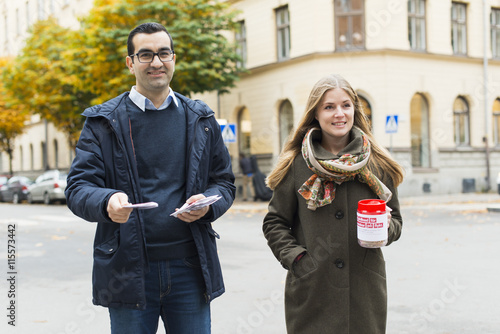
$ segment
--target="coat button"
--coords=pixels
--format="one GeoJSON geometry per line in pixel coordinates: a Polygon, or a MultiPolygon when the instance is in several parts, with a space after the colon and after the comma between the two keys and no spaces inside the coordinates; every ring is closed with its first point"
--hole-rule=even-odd
{"type": "Polygon", "coordinates": [[[343,260],[341,259],[336,259],[334,263],[337,268],[341,269],[343,268],[345,264],[343,260]]]}
{"type": "Polygon", "coordinates": [[[205,131],[208,132],[209,130],[209,128],[207,127],[205,127],[205,131]]]}
{"type": "Polygon", "coordinates": [[[344,215],[343,211],[340,210],[335,213],[335,218],[337,219],[341,219],[345,216],[344,215]]]}

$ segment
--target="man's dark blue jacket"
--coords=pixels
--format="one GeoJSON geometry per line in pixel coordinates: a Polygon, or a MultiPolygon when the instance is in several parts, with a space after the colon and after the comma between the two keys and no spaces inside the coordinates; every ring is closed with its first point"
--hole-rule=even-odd
{"type": "MultiPolygon", "coordinates": [[[[137,168],[131,136],[130,123],[125,106],[128,92],[100,105],[86,109],[83,114],[87,118],[76,148],[76,156],[70,169],[66,191],[67,204],[74,214],[88,221],[97,222],[94,244],[93,285],[93,303],[97,305],[141,309],[145,307],[145,285],[144,277],[149,268],[144,235],[144,223],[140,210],[133,210],[127,223],[121,224],[112,222],[107,214],[107,203],[112,194],[121,191],[128,195],[130,204],[142,202],[137,168]]],[[[219,126],[211,109],[202,101],[194,101],[175,93],[186,112],[187,127],[186,198],[202,192],[205,196],[220,195],[221,199],[212,205],[210,210],[205,217],[189,225],[197,248],[206,287],[205,297],[208,302],[225,292],[217,251],[215,238],[220,236],[212,229],[211,223],[225,213],[232,204],[235,194],[234,177],[228,152],[223,142],[219,126]]],[[[156,147],[169,155],[169,147],[156,147]]],[[[151,138],[151,145],[155,145],[155,138],[151,138]]]]}

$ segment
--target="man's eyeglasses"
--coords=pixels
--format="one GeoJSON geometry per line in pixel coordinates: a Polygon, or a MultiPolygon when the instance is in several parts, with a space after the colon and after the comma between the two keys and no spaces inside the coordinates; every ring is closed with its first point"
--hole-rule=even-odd
{"type": "Polygon", "coordinates": [[[132,57],[136,56],[140,63],[149,63],[153,62],[154,57],[156,56],[163,62],[168,62],[172,61],[174,56],[174,52],[170,50],[164,50],[166,51],[155,52],[157,53],[150,51],[143,51],[129,56],[132,57]]]}

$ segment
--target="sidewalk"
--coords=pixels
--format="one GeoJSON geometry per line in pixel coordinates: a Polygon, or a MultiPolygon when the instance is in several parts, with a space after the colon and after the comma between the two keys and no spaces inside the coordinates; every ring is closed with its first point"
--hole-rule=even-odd
{"type": "MultiPolygon", "coordinates": [[[[492,193],[461,193],[438,195],[432,194],[420,196],[404,197],[400,197],[399,199],[401,207],[413,206],[444,205],[477,206],[488,208],[498,208],[500,212],[500,194],[491,192],[492,193]]],[[[258,212],[262,211],[266,212],[268,208],[268,201],[244,201],[236,199],[229,211],[240,212],[258,212]]]]}
{"type": "Polygon", "coordinates": [[[495,203],[500,204],[500,194],[490,192],[492,193],[461,193],[438,195],[427,195],[411,197],[400,197],[399,200],[401,205],[425,205],[448,204],[461,204],[484,203],[495,203]]]}

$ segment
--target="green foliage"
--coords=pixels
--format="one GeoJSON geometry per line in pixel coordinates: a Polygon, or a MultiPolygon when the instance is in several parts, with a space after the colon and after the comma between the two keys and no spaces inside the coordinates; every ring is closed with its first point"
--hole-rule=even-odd
{"type": "Polygon", "coordinates": [[[130,31],[137,25],[147,22],[158,22],[165,26],[173,38],[176,57],[176,71],[171,85],[174,90],[186,95],[211,91],[223,91],[233,86],[241,73],[236,64],[239,59],[234,46],[219,32],[224,31],[233,31],[235,27],[234,21],[236,12],[231,10],[227,2],[214,2],[203,0],[177,0],[155,1],[125,0],[105,1],[101,0],[96,2],[90,14],[82,20],[82,27],[77,44],[83,46],[77,55],[82,69],[79,73],[80,85],[89,88],[96,97],[95,103],[109,99],[130,88],[135,82],[125,65],[127,37],[130,31]]]}
{"type": "Polygon", "coordinates": [[[234,45],[229,44],[221,32],[235,30],[235,12],[230,10],[228,2],[215,2],[199,0],[138,1],[129,1],[121,1],[130,5],[125,9],[138,19],[137,24],[149,21],[156,21],[163,24],[171,34],[174,41],[175,51],[177,55],[176,72],[173,79],[172,86],[176,90],[184,94],[197,93],[216,90],[222,91],[233,86],[240,73],[236,65],[239,59],[235,51],[234,45]]]}

